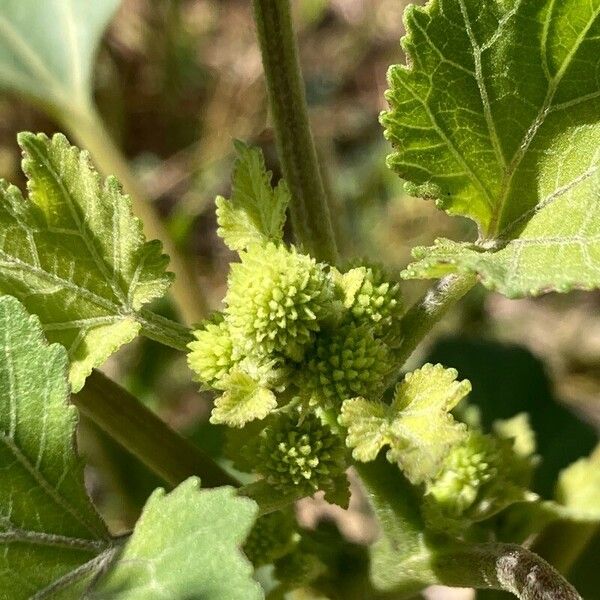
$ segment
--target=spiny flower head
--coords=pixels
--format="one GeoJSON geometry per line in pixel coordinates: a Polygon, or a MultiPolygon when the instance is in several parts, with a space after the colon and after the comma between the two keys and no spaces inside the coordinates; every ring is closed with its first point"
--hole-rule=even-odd
{"type": "Polygon", "coordinates": [[[319,334],[307,363],[305,378],[306,389],[315,401],[330,406],[338,406],[346,399],[358,396],[372,399],[380,393],[384,386],[384,378],[390,366],[390,353],[383,341],[374,337],[369,327],[348,323],[332,331],[324,331],[319,334]]]}
{"type": "Polygon", "coordinates": [[[425,518],[434,529],[449,530],[458,529],[466,523],[484,520],[514,502],[533,499],[534,495],[527,491],[529,474],[524,467],[524,460],[515,453],[512,441],[472,431],[463,443],[453,448],[446,458],[439,475],[427,484],[425,500],[423,507],[425,518]]]}
{"type": "Polygon", "coordinates": [[[232,265],[228,292],[225,299],[227,320],[229,321],[234,342],[245,355],[258,354],[278,354],[299,362],[321,326],[322,321],[332,315],[335,309],[335,288],[330,276],[326,273],[324,265],[319,264],[313,259],[281,244],[270,243],[263,245],[253,245],[239,255],[242,262],[232,265]]]}
{"type": "Polygon", "coordinates": [[[361,277],[360,286],[352,290],[352,294],[347,303],[350,314],[357,323],[371,325],[376,336],[387,337],[394,326],[399,320],[403,310],[403,302],[399,284],[389,281],[383,269],[376,266],[362,266],[351,270],[361,277]]]}
{"type": "Polygon", "coordinates": [[[299,421],[299,415],[295,413],[291,415],[283,415],[272,425],[263,431],[257,459],[258,467],[270,484],[282,491],[288,491],[292,488],[300,488],[307,494],[311,494],[320,489],[331,490],[338,485],[340,478],[344,478],[345,462],[346,453],[342,439],[336,435],[313,414],[308,414],[304,419],[299,421]]]}
{"type": "Polygon", "coordinates": [[[207,387],[218,388],[224,379],[236,363],[234,359],[234,348],[228,325],[223,319],[221,315],[217,315],[211,320],[207,321],[201,329],[194,331],[195,340],[189,344],[188,365],[197,376],[197,380],[207,387]]]}
{"type": "Polygon", "coordinates": [[[292,550],[297,537],[295,520],[293,514],[289,511],[285,510],[271,513],[259,517],[255,523],[243,547],[244,552],[255,567],[271,563],[280,558],[292,550]]]}
{"type": "Polygon", "coordinates": [[[326,571],[326,566],[316,555],[309,553],[298,547],[296,550],[284,556],[275,563],[275,576],[288,590],[292,590],[309,585],[326,571]]]}

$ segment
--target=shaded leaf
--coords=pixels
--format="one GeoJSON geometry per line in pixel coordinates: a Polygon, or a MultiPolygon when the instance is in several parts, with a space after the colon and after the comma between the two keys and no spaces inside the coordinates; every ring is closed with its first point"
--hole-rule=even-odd
{"type": "Polygon", "coordinates": [[[0,18],[0,87],[28,96],[52,109],[67,111],[86,109],[91,104],[93,62],[101,37],[108,22],[121,0],[44,0],[3,0],[0,18]]]}

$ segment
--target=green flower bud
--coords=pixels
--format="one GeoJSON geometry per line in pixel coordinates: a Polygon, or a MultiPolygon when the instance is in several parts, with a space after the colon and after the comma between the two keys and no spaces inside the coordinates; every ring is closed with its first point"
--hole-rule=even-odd
{"type": "Polygon", "coordinates": [[[447,456],[440,474],[427,485],[423,513],[430,527],[434,529],[457,532],[467,524],[486,519],[514,502],[534,499],[535,495],[526,490],[530,473],[524,467],[524,460],[516,454],[511,440],[503,439],[472,431],[463,444],[456,446],[447,456]]]}
{"type": "Polygon", "coordinates": [[[340,485],[340,479],[345,480],[344,476],[346,451],[342,439],[336,435],[313,414],[309,414],[299,423],[298,414],[281,416],[272,426],[268,427],[262,432],[257,459],[257,467],[271,485],[284,492],[299,487],[301,492],[308,495],[320,490],[332,490],[340,485]]]}
{"type": "Polygon", "coordinates": [[[376,336],[387,337],[399,322],[403,309],[403,302],[399,283],[393,283],[387,280],[386,275],[383,268],[374,267],[364,267],[364,277],[360,286],[352,298],[352,302],[349,307],[350,314],[357,323],[371,325],[376,336]]]}
{"type": "Polygon", "coordinates": [[[232,265],[228,292],[225,299],[227,318],[231,325],[232,337],[243,355],[266,355],[279,354],[296,361],[301,360],[307,347],[311,345],[315,334],[320,328],[322,320],[328,318],[335,310],[335,288],[330,276],[325,271],[323,266],[308,256],[282,246],[271,243],[263,246],[254,245],[240,255],[242,262],[232,265]]]}
{"type": "Polygon", "coordinates": [[[297,538],[295,519],[290,511],[278,511],[259,517],[256,521],[243,547],[244,552],[255,567],[272,563],[291,551],[297,538]]]}
{"type": "Polygon", "coordinates": [[[201,329],[194,331],[195,340],[189,344],[188,365],[197,376],[197,380],[207,387],[219,387],[219,385],[235,364],[233,343],[227,323],[223,320],[222,315],[217,315],[211,321],[207,321],[201,329]]]}
{"type": "Polygon", "coordinates": [[[384,389],[384,378],[390,367],[390,353],[384,342],[374,337],[372,331],[367,327],[350,323],[332,331],[323,331],[318,337],[307,364],[304,382],[305,388],[315,402],[325,402],[326,406],[339,405],[346,399],[359,396],[374,400],[384,389]]]}
{"type": "Polygon", "coordinates": [[[299,548],[293,552],[284,556],[275,563],[275,569],[274,574],[277,580],[279,580],[287,590],[293,590],[302,587],[308,586],[326,571],[326,566],[316,555],[308,553],[299,548]]]}

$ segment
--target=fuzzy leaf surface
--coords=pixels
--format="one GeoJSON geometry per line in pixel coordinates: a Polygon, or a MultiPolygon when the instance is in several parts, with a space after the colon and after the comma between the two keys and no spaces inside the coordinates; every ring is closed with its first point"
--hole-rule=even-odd
{"type": "Polygon", "coordinates": [[[15,600],[25,599],[46,591],[62,589],[69,579],[75,585],[110,553],[110,542],[107,531],[88,498],[83,482],[83,464],[75,454],[74,440],[77,419],[75,408],[68,404],[69,388],[67,379],[68,361],[65,349],[57,344],[48,345],[37,317],[28,315],[22,305],[14,298],[2,296],[0,303],[0,597],[15,600]]]}
{"type": "Polygon", "coordinates": [[[108,22],[120,3],[120,0],[43,0],[3,0],[0,18],[0,87],[32,98],[46,106],[64,111],[88,107],[91,101],[93,62],[100,40],[108,22]]]}
{"type": "Polygon", "coordinates": [[[70,145],[64,136],[56,135],[50,140],[45,135],[21,134],[18,139],[24,152],[23,169],[28,178],[29,197],[24,199],[19,189],[0,181],[0,292],[19,297],[29,312],[39,316],[48,340],[60,343],[67,348],[71,365],[70,378],[73,391],[78,391],[93,368],[100,365],[119,347],[135,338],[145,323],[143,306],[166,292],[172,277],[166,271],[168,259],[162,254],[160,242],[146,242],[140,221],[132,215],[129,198],[123,194],[116,179],[109,177],[103,182],[90,164],[88,154],[70,145]]]}
{"type": "Polygon", "coordinates": [[[177,600],[200,598],[204,600],[259,600],[264,597],[259,584],[252,579],[252,566],[239,550],[251,529],[258,512],[257,504],[246,498],[237,497],[234,489],[227,487],[205,490],[199,490],[199,480],[190,478],[168,494],[159,488],[148,500],[142,515],[116,564],[99,582],[90,598],[129,600],[157,600],[167,598],[177,600]]]}
{"type": "Polygon", "coordinates": [[[235,146],[239,154],[234,166],[232,182],[232,194],[230,200],[219,196],[216,201],[219,228],[218,232],[229,248],[233,250],[243,250],[256,243],[278,242],[282,239],[287,207],[290,200],[290,193],[283,179],[274,189],[271,185],[271,173],[266,170],[263,154],[260,149],[250,147],[238,141],[235,146]]]}
{"type": "Polygon", "coordinates": [[[381,119],[395,150],[387,162],[408,183],[412,194],[433,198],[450,214],[469,217],[479,225],[480,239],[476,244],[458,244],[441,239],[433,249],[417,249],[418,262],[404,271],[405,278],[430,278],[451,272],[472,271],[480,274],[484,285],[512,297],[578,288],[591,289],[600,285],[600,166],[600,0],[576,0],[528,2],[521,0],[431,0],[425,8],[411,7],[406,12],[407,35],[403,41],[410,66],[394,66],[390,72],[389,110],[381,119]]]}
{"type": "Polygon", "coordinates": [[[383,446],[389,446],[387,457],[390,462],[397,462],[411,483],[419,483],[436,474],[445,455],[452,446],[464,439],[466,429],[464,425],[456,422],[449,412],[472,390],[468,380],[456,381],[457,373],[455,369],[446,369],[441,365],[426,364],[421,368],[406,375],[404,380],[397,386],[391,405],[358,398],[347,400],[343,403],[340,423],[348,428],[347,445],[353,449],[353,457],[362,462],[373,461],[383,446]]]}
{"type": "Polygon", "coordinates": [[[255,419],[263,419],[278,405],[275,394],[255,380],[248,374],[240,370],[235,370],[226,377],[224,383],[226,390],[223,395],[216,400],[210,421],[214,424],[226,424],[232,427],[242,427],[247,423],[255,419]]]}

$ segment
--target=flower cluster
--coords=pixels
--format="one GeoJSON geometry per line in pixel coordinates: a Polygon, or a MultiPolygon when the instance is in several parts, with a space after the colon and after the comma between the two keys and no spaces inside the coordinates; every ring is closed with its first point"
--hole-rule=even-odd
{"type": "Polygon", "coordinates": [[[337,435],[316,416],[310,413],[304,417],[293,413],[289,415],[282,415],[263,431],[260,437],[257,460],[257,468],[271,485],[284,492],[295,488],[309,496],[318,490],[324,490],[328,493],[335,495],[340,486],[347,488],[344,472],[346,467],[346,452],[342,438],[337,435]]]}

